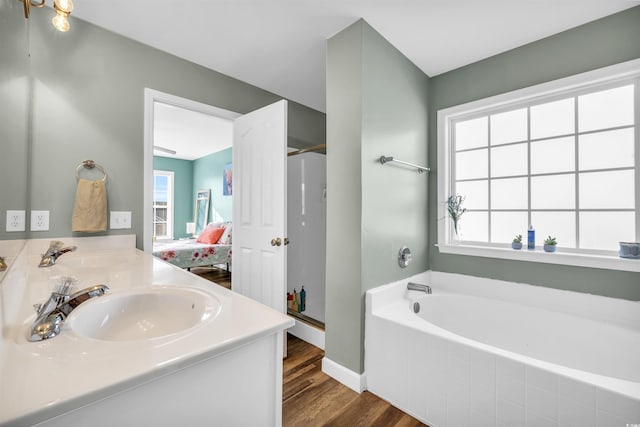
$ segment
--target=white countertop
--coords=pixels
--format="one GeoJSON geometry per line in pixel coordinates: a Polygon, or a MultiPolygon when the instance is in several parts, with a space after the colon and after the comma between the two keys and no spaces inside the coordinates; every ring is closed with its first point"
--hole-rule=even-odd
{"type": "Polygon", "coordinates": [[[293,326],[293,321],[284,314],[196,276],[135,249],[135,236],[109,236],[86,238],[60,238],[67,245],[77,245],[78,249],[59,258],[55,266],[39,269],[40,253],[45,251],[51,239],[29,240],[10,266],[0,286],[0,326],[3,332],[0,344],[0,425],[22,426],[34,424],[212,357],[262,337],[293,326]],[[58,337],[38,342],[28,342],[27,335],[35,316],[33,304],[44,302],[63,275],[78,278],[77,290],[96,284],[108,284],[112,294],[160,287],[180,286],[194,288],[213,296],[222,307],[216,317],[184,332],[145,341],[104,341],[80,336],[66,324],[58,337]]]}

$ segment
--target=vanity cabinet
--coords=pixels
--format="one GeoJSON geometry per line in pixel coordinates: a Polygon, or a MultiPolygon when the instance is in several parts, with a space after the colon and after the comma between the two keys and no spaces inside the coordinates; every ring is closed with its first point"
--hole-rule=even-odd
{"type": "Polygon", "coordinates": [[[294,323],[288,316],[262,304],[198,277],[135,248],[135,235],[79,238],[61,238],[66,245],[76,245],[77,249],[58,258],[53,266],[38,269],[41,254],[49,244],[49,239],[28,240],[12,260],[0,285],[0,323],[3,333],[0,342],[0,427],[47,426],[105,426],[280,426],[282,422],[282,380],[283,334],[294,323]],[[78,289],[103,283],[111,289],[107,294],[82,303],[69,315],[57,336],[37,342],[28,341],[28,332],[35,318],[32,305],[47,300],[59,278],[73,275],[78,281],[78,289]],[[145,300],[144,311],[139,304],[134,316],[118,318],[126,331],[120,333],[103,312],[113,317],[122,316],[118,310],[104,310],[104,306],[119,307],[118,302],[132,295],[144,298],[168,294],[187,298],[186,305],[158,309],[153,299],[145,300]],[[207,301],[207,308],[193,322],[179,322],[188,313],[194,313],[201,301],[207,301]],[[155,333],[147,334],[146,329],[155,328],[155,333]]]}

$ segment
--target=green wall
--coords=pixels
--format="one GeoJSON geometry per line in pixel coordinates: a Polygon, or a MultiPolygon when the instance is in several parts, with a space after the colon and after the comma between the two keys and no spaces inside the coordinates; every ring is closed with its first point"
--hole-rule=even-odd
{"type": "Polygon", "coordinates": [[[177,159],[158,156],[154,156],[153,161],[153,170],[174,171],[174,217],[173,226],[175,239],[190,237],[186,232],[186,222],[194,222],[195,194],[193,190],[194,172],[194,161],[177,159]]]}
{"type": "MultiPolygon", "coordinates": [[[[0,158],[0,169],[3,182],[12,182],[12,187],[0,191],[0,239],[59,237],[71,235],[71,218],[76,187],[75,168],[83,159],[92,159],[104,166],[109,174],[107,185],[109,210],[132,211],[132,230],[108,230],[105,234],[136,234],[138,247],[142,247],[143,221],[143,155],[144,89],[149,88],[243,114],[280,100],[279,96],[110,32],[71,16],[71,31],[64,33],[55,32],[50,23],[51,14],[41,11],[31,14],[29,27],[24,21],[21,2],[4,0],[1,4],[0,46],[2,58],[0,65],[0,94],[5,116],[0,131],[3,152],[0,158]],[[50,232],[5,233],[5,209],[50,210],[50,232]],[[11,144],[10,155],[5,155],[6,144],[11,144]]],[[[289,142],[301,147],[325,142],[325,114],[289,101],[289,142]]]]}
{"type": "Polygon", "coordinates": [[[358,373],[364,370],[364,294],[369,289],[428,270],[427,224],[427,175],[392,165],[381,165],[378,160],[383,154],[419,164],[427,165],[427,101],[428,77],[361,19],[329,40],[327,58],[327,181],[328,194],[327,207],[326,354],[329,359],[358,373]],[[400,246],[411,247],[415,261],[407,268],[398,267],[397,256],[400,246]]]}
{"type": "MultiPolygon", "coordinates": [[[[438,110],[452,106],[630,60],[640,57],[640,6],[638,6],[481,61],[435,77],[431,80],[429,114],[431,126],[429,140],[429,159],[437,159],[436,115],[438,110]]],[[[430,252],[430,266],[432,270],[451,272],[518,282],[634,300],[640,300],[640,273],[504,260],[443,254],[434,247],[430,252]]],[[[430,181],[429,241],[432,246],[437,241],[437,214],[436,179],[430,181]]],[[[437,173],[435,160],[431,165],[433,178],[437,173]]]]}
{"type": "Polygon", "coordinates": [[[174,212],[174,238],[191,237],[186,232],[186,222],[194,222],[195,193],[199,190],[211,190],[209,222],[220,221],[232,221],[232,197],[222,195],[224,166],[232,162],[232,147],[192,161],[155,156],[154,157],[154,170],[174,171],[174,197],[175,201],[174,212]]]}
{"type": "Polygon", "coordinates": [[[224,166],[232,162],[232,148],[223,150],[201,158],[194,161],[193,174],[193,190],[192,201],[194,200],[196,191],[210,189],[211,193],[210,203],[209,222],[232,221],[232,196],[223,196],[223,174],[224,166]]]}

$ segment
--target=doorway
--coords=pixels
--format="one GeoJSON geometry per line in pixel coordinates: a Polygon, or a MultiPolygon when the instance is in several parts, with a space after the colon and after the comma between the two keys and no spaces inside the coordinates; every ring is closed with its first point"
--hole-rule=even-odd
{"type": "MultiPolygon", "coordinates": [[[[238,118],[241,114],[177,96],[146,88],[144,95],[145,112],[144,123],[144,139],[143,166],[144,174],[143,183],[144,187],[143,196],[144,207],[143,212],[144,217],[143,248],[145,252],[151,253],[153,248],[154,222],[153,212],[154,202],[153,192],[154,186],[153,162],[154,158],[154,145],[162,149],[168,149],[161,143],[155,144],[154,127],[157,115],[162,115],[173,109],[176,114],[187,112],[195,112],[231,122],[238,118]]],[[[186,233],[186,222],[183,227],[186,233]]],[[[174,236],[182,233],[176,233],[174,229],[174,236]]],[[[167,148],[172,151],[177,151],[170,148],[167,148]]]]}
{"type": "MultiPolygon", "coordinates": [[[[233,290],[284,312],[286,292],[286,256],[282,262],[282,254],[287,254],[286,245],[287,168],[286,157],[287,129],[287,101],[280,101],[244,115],[149,89],[145,89],[144,188],[144,216],[143,247],[146,252],[152,252],[153,220],[152,212],[153,202],[153,153],[155,144],[154,137],[154,118],[159,106],[171,106],[206,114],[234,122],[233,159],[233,263],[233,290]],[[244,236],[256,237],[256,241],[245,244],[239,235],[246,228],[244,236]],[[251,218],[257,218],[257,213],[267,214],[262,220],[252,222],[251,218]],[[277,147],[268,142],[271,138],[278,141],[277,147]],[[277,187],[285,194],[275,197],[277,187]],[[245,262],[236,262],[236,257],[246,258],[245,262]],[[277,209],[268,204],[281,205],[277,209]],[[271,230],[267,228],[283,222],[271,230]],[[253,208],[246,204],[251,200],[253,208]]],[[[303,331],[298,336],[324,348],[324,332],[313,328],[313,337],[321,334],[321,338],[308,339],[308,333],[303,331]]],[[[316,316],[323,319],[324,305],[324,292],[312,292],[309,301],[322,299],[321,312],[316,316]]],[[[313,199],[321,200],[322,194],[313,199]]]]}

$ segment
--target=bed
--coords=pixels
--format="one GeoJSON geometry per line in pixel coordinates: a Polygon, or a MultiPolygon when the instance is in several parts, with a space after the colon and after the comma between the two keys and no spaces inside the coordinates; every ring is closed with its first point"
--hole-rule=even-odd
{"type": "Polygon", "coordinates": [[[153,255],[167,262],[189,270],[193,267],[201,267],[225,264],[228,271],[230,271],[231,257],[231,227],[230,223],[209,224],[198,239],[184,239],[165,242],[155,242],[153,249],[153,255]],[[223,229],[222,234],[214,240],[207,240],[206,236],[214,229],[223,229]]]}

